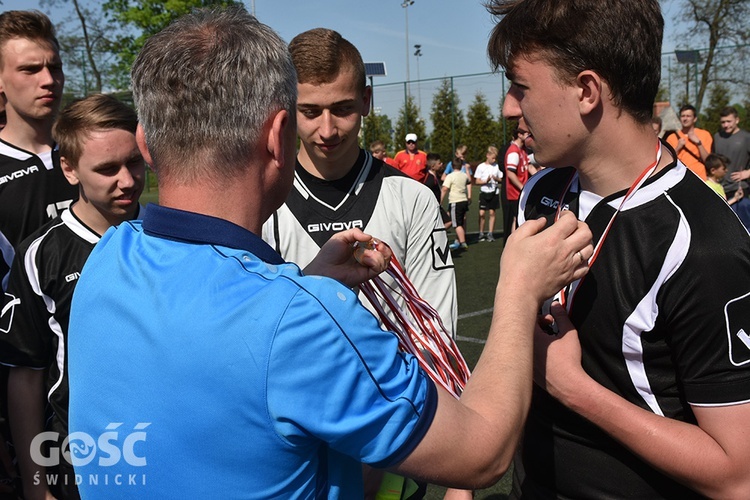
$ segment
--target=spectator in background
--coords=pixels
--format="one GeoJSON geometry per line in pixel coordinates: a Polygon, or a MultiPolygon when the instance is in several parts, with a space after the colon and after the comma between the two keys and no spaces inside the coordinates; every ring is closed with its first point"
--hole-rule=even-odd
{"type": "Polygon", "coordinates": [[[471,182],[473,179],[473,173],[470,164],[466,160],[465,155],[468,150],[468,146],[464,144],[459,144],[455,151],[453,160],[449,161],[444,171],[442,180],[444,180],[447,175],[453,172],[456,167],[455,164],[460,164],[460,171],[468,175],[471,182]],[[456,158],[461,161],[456,162],[456,158]]]}
{"type": "Polygon", "coordinates": [[[732,198],[737,190],[742,188],[745,194],[748,194],[748,185],[747,180],[750,176],[750,132],[744,130],[739,127],[740,120],[737,110],[730,106],[722,109],[720,113],[720,130],[714,135],[713,152],[724,155],[729,159],[728,174],[722,182],[727,197],[732,198]]]}
{"type": "Polygon", "coordinates": [[[656,136],[659,137],[661,133],[663,124],[662,118],[658,116],[653,116],[651,120],[651,125],[653,129],[656,136]]]}
{"type": "Polygon", "coordinates": [[[396,168],[415,180],[422,182],[426,174],[427,168],[427,160],[426,153],[418,149],[418,138],[416,134],[412,133],[408,133],[405,137],[405,142],[406,148],[400,151],[395,155],[394,160],[396,168]]]}
{"type": "Polygon", "coordinates": [[[743,198],[744,195],[742,187],[734,191],[732,198],[728,198],[724,189],[722,182],[726,175],[730,164],[729,158],[723,155],[715,153],[710,153],[706,159],[705,164],[707,175],[706,184],[724,199],[728,202],[729,205],[733,205],[743,198]]]}
{"type": "Polygon", "coordinates": [[[497,162],[498,150],[495,146],[489,146],[486,152],[486,161],[477,166],[474,179],[476,184],[480,186],[479,205],[479,241],[487,241],[491,242],[495,240],[494,234],[496,211],[499,206],[500,193],[499,184],[504,179],[497,162]],[[486,211],[489,211],[488,230],[486,236],[483,231],[485,220],[486,211]]]}
{"type": "MultiPolygon", "coordinates": [[[[438,203],[441,203],[441,179],[445,167],[439,154],[435,153],[427,153],[427,165],[428,169],[424,183],[434,194],[438,203]]],[[[445,228],[448,229],[452,225],[450,216],[441,204],[440,209],[441,217],[445,228]]]]}
{"type": "Polygon", "coordinates": [[[373,157],[378,159],[389,165],[394,167],[396,166],[395,162],[392,158],[388,157],[384,142],[379,140],[376,140],[370,144],[369,148],[371,153],[373,157]]]}
{"type": "Polygon", "coordinates": [[[524,143],[529,134],[524,119],[521,118],[512,133],[513,138],[506,152],[504,160],[505,168],[504,182],[506,190],[507,204],[504,208],[504,239],[505,243],[516,227],[518,212],[518,201],[522,190],[529,177],[529,157],[524,143]]]}
{"type": "MultiPolygon", "coordinates": [[[[450,250],[464,250],[468,249],[466,238],[466,219],[471,201],[471,196],[470,181],[468,175],[459,170],[455,170],[446,176],[441,193],[441,205],[447,196],[448,197],[449,209],[452,224],[456,232],[457,241],[450,245],[450,250]]],[[[461,162],[461,158],[454,158],[454,165],[461,162]]]]}
{"type": "Polygon", "coordinates": [[[682,129],[666,138],[668,144],[674,148],[679,160],[683,162],[690,170],[694,172],[702,179],[706,180],[706,174],[704,162],[706,158],[711,150],[713,141],[711,134],[707,131],[696,127],[697,118],[696,109],[692,105],[686,104],[680,108],[679,116],[682,129]]]}

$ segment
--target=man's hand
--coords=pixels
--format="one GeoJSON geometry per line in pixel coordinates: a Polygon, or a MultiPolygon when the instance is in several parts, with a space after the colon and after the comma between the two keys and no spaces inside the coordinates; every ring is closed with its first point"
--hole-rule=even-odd
{"type": "Polygon", "coordinates": [[[334,234],[324,245],[315,257],[303,271],[308,275],[317,275],[329,277],[337,280],[349,287],[354,287],[382,273],[387,268],[393,253],[385,243],[378,242],[375,249],[366,249],[359,255],[359,263],[354,257],[354,246],[356,242],[366,243],[372,240],[372,237],[355,228],[334,234]]]}
{"type": "Polygon", "coordinates": [[[581,348],[578,334],[570,321],[564,308],[560,303],[555,301],[550,308],[550,315],[541,318],[540,321],[548,324],[554,321],[559,331],[559,335],[551,335],[546,332],[538,325],[535,330],[534,347],[534,382],[554,397],[564,403],[566,394],[582,389],[581,383],[586,381],[588,377],[581,365],[581,348]]]}
{"type": "Polygon", "coordinates": [[[742,180],[746,180],[750,178],[750,170],[743,170],[738,172],[734,172],[730,175],[730,179],[733,181],[737,182],[742,180]]]}
{"type": "Polygon", "coordinates": [[[593,255],[592,235],[587,225],[577,220],[571,212],[564,211],[558,221],[545,231],[545,219],[530,220],[521,225],[509,238],[501,257],[501,274],[498,286],[509,287],[517,293],[527,294],[541,305],[543,301],[559,292],[567,284],[583,277],[588,271],[588,259],[593,255]]]}

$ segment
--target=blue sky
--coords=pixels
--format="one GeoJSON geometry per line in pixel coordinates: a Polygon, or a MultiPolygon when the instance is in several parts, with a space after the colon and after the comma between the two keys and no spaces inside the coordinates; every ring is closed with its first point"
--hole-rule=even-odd
{"type": "MultiPolygon", "coordinates": [[[[486,53],[486,45],[493,23],[481,0],[416,0],[406,9],[402,7],[402,0],[318,0],[312,1],[290,0],[254,0],[255,16],[274,29],[287,41],[302,31],[317,27],[324,27],[336,30],[357,46],[366,62],[386,62],[387,76],[373,78],[376,89],[375,105],[395,120],[403,100],[403,90],[398,86],[388,86],[378,90],[379,85],[406,81],[406,16],[408,12],[408,41],[409,75],[411,81],[443,78],[443,77],[491,72],[486,53]],[[418,59],[414,56],[415,44],[421,45],[422,56],[418,59]]],[[[498,76],[480,81],[463,80],[459,89],[462,108],[466,108],[478,90],[485,94],[494,114],[498,114],[503,82],[498,76]]],[[[73,11],[69,2],[64,9],[42,7],[39,0],[1,0],[3,10],[35,8],[47,13],[56,24],[62,21],[73,11]]],[[[432,95],[438,82],[429,82],[411,89],[412,95],[419,93],[423,117],[427,118],[432,95]]],[[[675,1],[669,0],[663,6],[669,34],[675,1]]],[[[674,49],[673,39],[667,34],[663,51],[674,49]]],[[[253,1],[245,0],[248,10],[253,10],[253,1]]]]}
{"type": "MultiPolygon", "coordinates": [[[[486,43],[493,23],[480,0],[414,0],[414,4],[404,10],[401,0],[320,0],[312,1],[290,0],[255,0],[255,13],[260,20],[275,29],[287,41],[302,31],[317,27],[327,27],[338,31],[358,47],[365,61],[384,61],[389,75],[375,80],[375,84],[406,81],[406,62],[405,11],[408,10],[409,62],[411,80],[417,80],[417,72],[422,79],[491,71],[486,54],[486,43]],[[420,44],[422,53],[417,66],[413,44],[420,44]]],[[[2,0],[2,10],[37,8],[51,16],[54,22],[60,22],[64,16],[60,10],[41,7],[39,1],[19,0],[2,0]]],[[[665,40],[665,48],[674,47],[670,40],[665,40]]],[[[248,0],[244,2],[250,11],[253,2],[248,0]]],[[[665,9],[666,18],[670,17],[669,11],[665,9]]]]}

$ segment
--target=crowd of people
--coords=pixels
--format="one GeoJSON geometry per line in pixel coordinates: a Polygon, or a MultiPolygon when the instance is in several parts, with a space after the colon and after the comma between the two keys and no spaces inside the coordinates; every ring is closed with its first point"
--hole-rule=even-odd
{"type": "MultiPolygon", "coordinates": [[[[513,498],[745,498],[750,496],[750,434],[743,431],[750,406],[750,237],[740,221],[749,199],[750,134],[740,129],[737,109],[725,108],[716,135],[696,127],[697,111],[687,104],[680,111],[680,129],[660,140],[661,128],[651,111],[659,85],[663,20],[657,0],[491,1],[487,7],[497,20],[488,43],[489,60],[511,80],[502,113],[517,124],[508,145],[490,145],[473,164],[460,144],[448,161],[419,149],[419,137],[410,131],[392,160],[381,141],[360,148],[359,131],[372,99],[359,50],[338,32],[320,27],[298,34],[288,43],[240,7],[196,10],[147,40],[131,70],[134,110],[111,96],[92,94],[59,109],[64,85],[60,48],[50,18],[35,10],[0,13],[0,87],[6,122],[0,132],[0,272],[4,294],[0,324],[0,489],[23,498],[375,498],[382,493],[421,499],[428,483],[447,486],[446,499],[472,498],[471,490],[490,486],[514,464],[513,498]],[[394,259],[442,320],[444,342],[454,341],[458,326],[456,280],[451,252],[466,251],[472,186],[478,186],[478,241],[494,242],[497,210],[502,209],[504,245],[487,343],[459,400],[436,384],[358,298],[357,286],[381,274],[394,259]],[[159,204],[140,207],[146,164],[157,174],[159,204]]],[[[399,297],[380,306],[396,312],[414,306],[399,297]]]]}

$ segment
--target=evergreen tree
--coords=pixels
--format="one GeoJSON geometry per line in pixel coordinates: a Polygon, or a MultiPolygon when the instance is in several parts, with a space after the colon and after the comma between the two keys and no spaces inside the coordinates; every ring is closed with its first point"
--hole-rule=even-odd
{"type": "Polygon", "coordinates": [[[433,129],[431,137],[431,151],[440,154],[445,164],[452,160],[456,146],[461,143],[465,126],[465,120],[462,112],[459,108],[459,99],[457,93],[451,87],[450,79],[444,79],[433,97],[431,112],[431,118],[433,125],[433,129]]]}
{"type": "Polygon", "coordinates": [[[395,150],[398,151],[405,148],[404,142],[406,134],[410,133],[414,133],[418,136],[420,149],[424,150],[429,147],[430,143],[426,134],[426,128],[424,120],[420,118],[416,104],[413,96],[409,95],[400,111],[395,130],[395,150]]]}
{"type": "Polygon", "coordinates": [[[394,144],[392,133],[393,126],[390,118],[384,114],[376,114],[370,111],[370,114],[364,118],[361,136],[362,147],[369,150],[369,145],[376,140],[382,141],[385,145],[386,149],[389,152],[389,156],[393,156],[394,144]]]}
{"type": "Polygon", "coordinates": [[[471,162],[484,162],[486,150],[489,145],[502,146],[499,142],[498,123],[494,121],[490,108],[485,97],[481,92],[477,92],[473,101],[468,110],[468,124],[465,135],[465,142],[468,148],[466,159],[471,162]]]}
{"type": "Polygon", "coordinates": [[[709,93],[709,103],[704,109],[705,114],[701,112],[700,128],[704,128],[714,135],[720,128],[720,113],[723,108],[730,104],[729,90],[724,84],[718,83],[714,83],[711,87],[709,93]]]}

